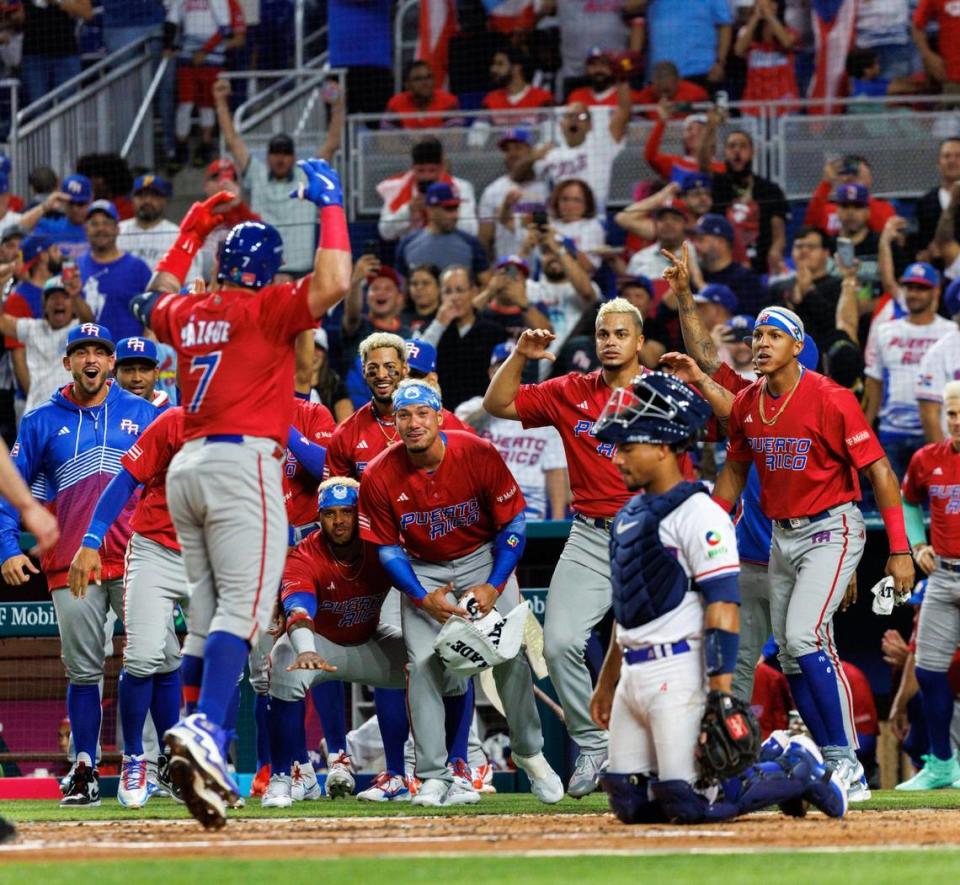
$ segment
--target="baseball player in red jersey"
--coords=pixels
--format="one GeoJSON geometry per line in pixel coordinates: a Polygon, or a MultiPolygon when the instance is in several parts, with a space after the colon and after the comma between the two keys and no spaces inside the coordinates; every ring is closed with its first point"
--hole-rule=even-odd
{"type": "Polygon", "coordinates": [[[928,755],[923,756],[924,766],[915,776],[897,786],[897,790],[921,790],[960,786],[960,767],[950,741],[950,729],[954,706],[954,696],[947,675],[960,639],[958,604],[960,600],[960,381],[951,381],[943,389],[943,401],[948,431],[948,439],[924,446],[912,456],[902,487],[908,534],[917,563],[928,576],[926,590],[920,610],[916,649],[915,674],[920,687],[924,717],[930,744],[928,755]],[[930,507],[931,543],[927,542],[921,506],[926,501],[930,507]]]}
{"type": "Polygon", "coordinates": [[[796,359],[803,347],[804,331],[801,319],[785,308],[771,306],[759,313],[753,335],[753,354],[760,378],[735,397],[728,423],[728,456],[715,488],[715,498],[730,511],[742,492],[752,463],[759,477],[761,510],[774,522],[769,569],[771,619],[781,661],[800,714],[827,761],[845,782],[851,802],[870,798],[862,767],[856,758],[852,699],[833,641],[832,620],[866,544],[864,522],[856,503],[860,497],[858,470],[864,470],[875,493],[891,546],[885,572],[893,577],[897,592],[911,588],[914,575],[895,475],[853,395],[824,376],[803,368],[796,359]]]}
{"type": "Polygon", "coordinates": [[[203,673],[197,710],[166,733],[171,776],[193,815],[211,829],[225,825],[225,802],[235,801],[240,792],[226,768],[223,725],[231,697],[256,634],[267,626],[287,551],[287,523],[283,505],[281,460],[293,411],[295,339],[298,333],[314,327],[316,320],[343,298],[350,284],[350,247],[338,176],[323,160],[300,161],[309,181],[294,194],[320,205],[321,234],[313,274],[293,283],[269,285],[282,263],[282,241],[276,229],[256,222],[239,225],[228,234],[221,251],[218,277],[224,288],[197,296],[178,295],[193,257],[219,220],[213,210],[230,196],[222,193],[192,207],[182,222],[180,237],[158,266],[148,294],[131,299],[132,311],[162,341],[177,349],[184,408],[184,445],[171,464],[167,482],[168,503],[182,548],[187,576],[193,587],[183,665],[203,673]]]}
{"type": "MultiPolygon", "coordinates": [[[[404,380],[394,395],[395,416],[402,445],[388,448],[369,465],[360,488],[360,537],[380,546],[380,558],[398,589],[402,591],[402,628],[408,654],[408,703],[416,750],[416,775],[424,782],[413,801],[417,805],[437,806],[457,801],[441,735],[436,726],[445,716],[441,696],[445,668],[434,652],[434,639],[450,615],[469,616],[455,603],[470,593],[481,617],[496,608],[504,616],[520,604],[518,588],[507,583],[522,554],[525,538],[524,502],[521,491],[492,444],[466,432],[441,432],[440,400],[435,390],[421,381],[404,380]]],[[[562,799],[563,786],[542,755],[543,739],[528,665],[518,657],[492,668],[511,732],[512,759],[530,776],[533,792],[545,803],[562,799]]]]}
{"type": "MultiPolygon", "coordinates": [[[[495,375],[484,398],[484,408],[493,416],[521,421],[524,427],[554,426],[559,432],[566,456],[575,514],[569,538],[551,580],[544,627],[544,653],[552,680],[564,709],[568,732],[581,751],[568,786],[569,795],[579,798],[597,789],[599,775],[607,760],[607,734],[591,720],[589,708],[593,687],[583,656],[592,628],[606,615],[611,605],[609,533],[615,514],[631,497],[612,461],[616,447],[596,440],[593,426],[616,387],[629,387],[632,379],[643,371],[638,358],[644,339],[642,314],[625,299],[617,298],[601,306],[596,322],[595,341],[601,368],[586,375],[575,372],[537,384],[521,385],[521,377],[528,360],[554,359],[548,348],[555,335],[542,330],[526,330],[514,350],[495,375]]],[[[685,454],[682,462],[689,469],[685,454]]]]}
{"type": "MultiPolygon", "coordinates": [[[[283,470],[284,499],[289,524],[292,530],[313,522],[316,515],[316,493],[319,481],[290,447],[289,438],[283,470]]],[[[327,448],[337,427],[335,419],[326,406],[295,397],[292,425],[308,442],[327,448]]]]}

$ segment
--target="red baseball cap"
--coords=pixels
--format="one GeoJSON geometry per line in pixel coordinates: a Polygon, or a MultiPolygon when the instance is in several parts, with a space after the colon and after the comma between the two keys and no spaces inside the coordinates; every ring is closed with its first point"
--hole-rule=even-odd
{"type": "Polygon", "coordinates": [[[208,179],[213,178],[220,180],[224,178],[228,178],[234,181],[238,181],[238,173],[236,167],[232,161],[224,158],[220,158],[211,162],[206,169],[206,176],[208,179]]]}
{"type": "Polygon", "coordinates": [[[382,277],[387,278],[394,282],[398,289],[402,288],[401,278],[395,269],[385,264],[381,264],[376,271],[368,276],[368,284],[378,278],[382,277]]]}

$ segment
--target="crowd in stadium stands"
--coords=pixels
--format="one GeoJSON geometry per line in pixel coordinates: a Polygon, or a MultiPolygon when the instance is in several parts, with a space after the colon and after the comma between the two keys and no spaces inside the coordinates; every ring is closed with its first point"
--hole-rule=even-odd
{"type": "MultiPolygon", "coordinates": [[[[669,253],[688,247],[698,310],[725,363],[753,378],[749,340],[757,314],[767,305],[788,305],[820,346],[821,370],[857,393],[901,479],[913,451],[944,436],[940,392],[960,374],[960,129],[940,142],[937,164],[926,171],[930,189],[917,201],[886,202],[873,191],[900,191],[896,181],[876,181],[870,157],[852,153],[828,159],[810,200],[790,206],[780,186],[755,171],[752,129],[736,125],[756,101],[783,100],[780,111],[796,111],[815,70],[814,15],[809,0],[534,0],[499,18],[489,3],[459,3],[460,32],[451,42],[448,84],[426,59],[407,66],[403,91],[394,92],[392,0],[328,0],[330,64],[347,71],[343,93],[331,97],[333,121],[323,146],[299,144],[283,133],[271,138],[264,161],[248,148],[232,123],[237,97],[220,70],[290,66],[293,0],[103,1],[100,19],[103,45],[111,51],[147,33],[176,63],[176,114],[168,167],[142,170],[113,155],[80,156],[71,170],[29,169],[30,193],[11,194],[11,163],[0,157],[0,325],[7,353],[0,361],[0,433],[12,445],[18,417],[65,380],[55,355],[69,329],[93,315],[119,337],[144,332],[125,308],[177,235],[177,218],[168,217],[172,172],[187,162],[197,109],[194,164],[206,171],[199,199],[227,189],[223,225],[196,258],[191,277],[211,281],[219,244],[232,223],[260,219],[278,226],[285,240],[285,276],[308,273],[318,232],[314,207],[288,198],[305,179],[296,159],[336,156],[344,113],[397,114],[369,125],[415,130],[409,164],[376,185],[382,205],[374,236],[353,243],[356,262],[350,294],[309,338],[298,388],[343,421],[371,396],[356,350],[366,335],[383,330],[410,339],[410,372],[438,382],[444,406],[498,443],[516,448],[523,433],[540,457],[523,463],[525,492],[535,518],[568,517],[563,454],[553,431],[502,428],[479,405],[491,376],[523,329],[554,331],[553,361],[531,367],[529,381],[599,366],[592,335],[598,307],[618,294],[644,314],[643,363],[653,369],[665,352],[684,350],[677,303],[662,277],[669,253]],[[479,188],[444,155],[469,122],[462,114],[481,108],[492,112],[503,174],[479,188]],[[613,169],[633,119],[653,122],[641,168],[629,169],[635,200],[608,210],[613,169]],[[537,115],[560,106],[556,142],[538,142],[537,115]],[[682,120],[682,154],[666,153],[662,146],[669,122],[682,120]],[[219,129],[227,152],[217,157],[215,130],[219,129]],[[728,101],[747,102],[730,113],[728,101]]],[[[858,3],[843,88],[858,97],[960,92],[960,4],[930,0],[874,0],[858,3]]],[[[92,19],[91,0],[0,0],[0,67],[21,77],[22,107],[81,69],[76,23],[92,19]]],[[[177,401],[174,352],[160,345],[161,385],[177,401]]],[[[884,652],[902,666],[909,649],[888,636],[884,652]]],[[[893,715],[905,716],[910,697],[904,688],[893,715]]]]}

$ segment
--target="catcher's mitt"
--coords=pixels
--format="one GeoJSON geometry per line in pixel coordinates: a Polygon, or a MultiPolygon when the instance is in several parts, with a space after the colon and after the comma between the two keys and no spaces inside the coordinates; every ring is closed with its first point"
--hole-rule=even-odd
{"type": "Polygon", "coordinates": [[[716,781],[737,775],[756,760],[760,749],[760,728],[750,706],[734,696],[720,691],[709,691],[697,746],[697,756],[703,778],[709,781],[716,781]]]}

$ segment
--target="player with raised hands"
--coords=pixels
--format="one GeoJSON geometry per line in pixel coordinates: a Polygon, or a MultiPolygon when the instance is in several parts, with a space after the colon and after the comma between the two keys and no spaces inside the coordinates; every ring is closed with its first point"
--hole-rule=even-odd
{"type": "Polygon", "coordinates": [[[351,261],[342,190],[336,172],[322,160],[308,160],[299,164],[309,180],[290,196],[311,200],[320,207],[321,234],[312,274],[296,282],[271,285],[282,264],[283,243],[275,227],[258,223],[239,224],[228,234],[221,251],[217,291],[195,296],[178,295],[192,260],[203,240],[221,221],[213,210],[230,196],[221,193],[193,206],[182,223],[180,236],[158,265],[148,293],[132,300],[134,314],[177,351],[184,408],[184,445],[171,463],[167,483],[168,505],[180,540],[187,576],[193,588],[183,666],[201,685],[197,711],[166,732],[171,776],[193,815],[210,829],[225,825],[225,804],[235,801],[240,791],[226,767],[224,720],[252,642],[268,624],[287,552],[288,528],[282,493],[282,462],[294,405],[294,357],[296,337],[342,299],[350,286],[351,261]]]}

